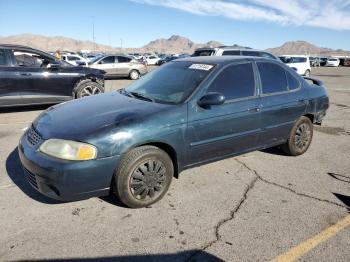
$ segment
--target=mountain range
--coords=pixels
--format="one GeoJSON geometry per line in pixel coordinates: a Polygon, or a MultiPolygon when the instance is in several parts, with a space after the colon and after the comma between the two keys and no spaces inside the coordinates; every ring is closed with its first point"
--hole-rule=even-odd
{"type": "MultiPolygon", "coordinates": [[[[206,43],[196,43],[185,37],[177,35],[174,35],[167,39],[162,38],[152,41],[144,46],[139,48],[123,48],[113,47],[108,45],[98,44],[91,41],[78,40],[71,38],[60,36],[51,37],[47,36],[32,34],[22,34],[3,37],[0,36],[0,43],[5,43],[25,45],[47,51],[66,50],[72,51],[89,50],[94,50],[100,52],[138,52],[142,53],[147,52],[170,53],[186,53],[191,54],[195,49],[203,47],[214,47],[223,46],[223,44],[217,41],[210,41],[206,43]]],[[[339,49],[335,50],[330,48],[319,47],[305,41],[291,41],[284,43],[281,47],[270,48],[266,50],[276,55],[289,54],[304,54],[328,56],[333,55],[350,55],[350,51],[343,50],[339,49]]],[[[231,45],[236,48],[249,48],[236,44],[231,45]]]]}

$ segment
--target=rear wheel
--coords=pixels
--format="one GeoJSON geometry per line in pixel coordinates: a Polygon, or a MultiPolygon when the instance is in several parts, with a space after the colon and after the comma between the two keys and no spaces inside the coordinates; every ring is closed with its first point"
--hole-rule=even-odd
{"type": "Polygon", "coordinates": [[[132,80],[136,80],[140,78],[140,73],[136,70],[132,70],[129,75],[130,79],[132,80]]]}
{"type": "Polygon", "coordinates": [[[103,93],[103,86],[100,84],[91,80],[87,79],[88,80],[83,80],[79,82],[76,86],[75,91],[75,96],[76,98],[80,98],[84,97],[98,94],[103,93]]]}
{"type": "Polygon", "coordinates": [[[311,70],[306,70],[304,74],[306,77],[309,77],[311,72],[309,71],[311,70]]]}
{"type": "Polygon", "coordinates": [[[284,151],[288,154],[293,156],[297,156],[305,153],[308,149],[311,143],[313,135],[313,125],[311,121],[308,117],[302,116],[295,124],[293,127],[288,140],[282,147],[283,151],[284,151]]]}
{"type": "Polygon", "coordinates": [[[123,157],[114,175],[114,189],[117,196],[126,206],[133,208],[137,208],[146,207],[160,200],[166,193],[170,185],[174,173],[174,169],[172,161],[166,152],[154,146],[141,146],[130,151],[123,157]]]}

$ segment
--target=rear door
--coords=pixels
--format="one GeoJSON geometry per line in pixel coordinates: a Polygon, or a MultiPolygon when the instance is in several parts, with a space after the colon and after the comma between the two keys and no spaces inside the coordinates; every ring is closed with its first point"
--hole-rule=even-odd
{"type": "Polygon", "coordinates": [[[306,96],[303,89],[301,89],[301,84],[297,76],[288,69],[284,69],[279,62],[270,62],[257,62],[257,67],[260,75],[261,97],[261,121],[263,130],[260,137],[261,141],[259,143],[265,146],[277,145],[283,142],[287,139],[294,124],[297,119],[304,114],[307,105],[306,96]]]}
{"type": "Polygon", "coordinates": [[[10,56],[8,54],[8,49],[0,49],[0,106],[8,106],[12,105],[23,104],[19,93],[17,80],[19,76],[17,72],[11,62],[10,56]]]}
{"type": "Polygon", "coordinates": [[[190,102],[188,110],[188,128],[189,154],[188,160],[190,165],[207,161],[212,159],[225,157],[226,156],[250,150],[257,147],[258,138],[260,126],[259,100],[257,93],[255,77],[252,62],[245,62],[238,64],[233,64],[228,66],[222,70],[209,86],[201,95],[211,92],[217,92],[223,94],[227,101],[223,104],[205,109],[198,106],[196,100],[190,102]]]}
{"type": "Polygon", "coordinates": [[[129,73],[131,66],[131,58],[130,58],[123,56],[117,56],[116,58],[117,64],[116,66],[118,75],[125,76],[129,75],[129,73]]]}

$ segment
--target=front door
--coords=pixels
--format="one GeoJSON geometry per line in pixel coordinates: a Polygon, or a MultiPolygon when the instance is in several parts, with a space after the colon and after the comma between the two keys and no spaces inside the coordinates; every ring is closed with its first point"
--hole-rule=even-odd
{"type": "Polygon", "coordinates": [[[257,147],[258,138],[260,130],[260,115],[259,102],[252,63],[246,61],[245,63],[233,64],[228,66],[220,72],[204,93],[215,92],[221,93],[225,96],[226,100],[224,104],[207,108],[202,108],[197,105],[197,101],[190,102],[188,106],[188,133],[189,149],[188,166],[195,165],[200,163],[251,150],[257,147]]]}
{"type": "Polygon", "coordinates": [[[3,49],[0,49],[0,106],[6,106],[22,104],[22,101],[18,89],[17,80],[18,82],[18,73],[15,69],[10,62],[10,58],[7,54],[7,50],[3,49]]]}
{"type": "Polygon", "coordinates": [[[47,103],[63,101],[72,98],[72,93],[74,77],[72,74],[68,74],[64,72],[64,68],[51,69],[47,67],[51,63],[57,63],[54,59],[39,52],[17,49],[12,50],[12,55],[16,63],[15,68],[18,74],[18,79],[17,83],[19,92],[22,98],[23,104],[47,103]]]}

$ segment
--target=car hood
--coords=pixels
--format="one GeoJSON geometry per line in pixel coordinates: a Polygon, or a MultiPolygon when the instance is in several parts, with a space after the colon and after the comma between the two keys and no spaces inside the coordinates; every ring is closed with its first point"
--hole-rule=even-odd
{"type": "Polygon", "coordinates": [[[70,67],[65,67],[61,68],[62,73],[77,73],[85,75],[101,76],[106,73],[105,72],[105,71],[98,69],[82,66],[68,66],[70,67]]]}
{"type": "Polygon", "coordinates": [[[33,123],[34,128],[39,132],[43,139],[56,138],[80,141],[88,141],[92,138],[108,130],[127,126],[136,122],[138,123],[150,117],[162,112],[168,111],[175,106],[164,104],[154,103],[125,96],[116,91],[110,93],[102,94],[83,98],[63,103],[52,107],[42,113],[33,123]]]}

